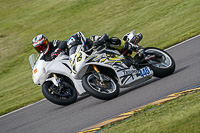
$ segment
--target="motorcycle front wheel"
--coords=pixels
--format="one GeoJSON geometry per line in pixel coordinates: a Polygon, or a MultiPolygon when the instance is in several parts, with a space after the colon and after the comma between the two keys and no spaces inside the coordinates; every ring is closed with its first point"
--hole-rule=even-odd
{"type": "Polygon", "coordinates": [[[49,81],[47,82],[45,82],[42,86],[42,92],[43,94],[46,98],[47,99],[51,102],[55,104],[62,105],[68,105],[73,103],[76,102],[77,98],[77,92],[75,88],[71,85],[66,85],[64,90],[62,90],[57,86],[54,85],[53,82],[49,81]]]}
{"type": "Polygon", "coordinates": [[[104,100],[109,100],[115,98],[119,95],[119,86],[117,82],[112,78],[104,74],[100,74],[102,75],[102,77],[106,80],[102,82],[96,77],[95,77],[93,73],[92,73],[85,75],[82,80],[82,84],[84,88],[90,95],[95,97],[96,98],[104,100]]]}
{"type": "Polygon", "coordinates": [[[150,69],[153,70],[155,78],[156,77],[163,77],[167,76],[171,74],[175,71],[175,62],[171,55],[170,55],[165,51],[158,48],[150,47],[146,48],[143,50],[147,53],[156,54],[154,55],[159,55],[158,57],[151,59],[148,61],[150,69]]]}

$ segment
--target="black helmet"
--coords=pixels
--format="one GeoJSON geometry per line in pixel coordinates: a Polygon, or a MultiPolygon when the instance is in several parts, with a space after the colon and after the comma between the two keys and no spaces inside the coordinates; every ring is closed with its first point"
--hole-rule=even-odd
{"type": "Polygon", "coordinates": [[[117,45],[121,44],[121,40],[119,38],[115,37],[111,37],[111,39],[110,37],[108,42],[112,45],[117,45]]]}
{"type": "Polygon", "coordinates": [[[69,55],[74,54],[76,50],[78,45],[82,45],[83,47],[84,52],[86,50],[87,50],[86,42],[86,38],[84,36],[81,32],[76,32],[78,33],[73,34],[69,39],[67,43],[69,51],[69,55]]]}
{"type": "Polygon", "coordinates": [[[76,32],[78,33],[73,34],[69,39],[67,43],[69,49],[74,46],[77,45],[85,45],[86,41],[86,39],[82,33],[80,32],[76,32]]]}

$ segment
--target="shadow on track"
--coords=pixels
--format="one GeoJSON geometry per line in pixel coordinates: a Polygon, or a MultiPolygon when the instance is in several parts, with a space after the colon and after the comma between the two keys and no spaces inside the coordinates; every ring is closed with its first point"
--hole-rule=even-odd
{"type": "Polygon", "coordinates": [[[139,88],[147,85],[157,81],[161,79],[159,78],[154,78],[150,80],[139,84],[133,87],[123,88],[121,88],[121,91],[118,97],[121,96],[122,96],[134,90],[139,89],[139,88]]]}

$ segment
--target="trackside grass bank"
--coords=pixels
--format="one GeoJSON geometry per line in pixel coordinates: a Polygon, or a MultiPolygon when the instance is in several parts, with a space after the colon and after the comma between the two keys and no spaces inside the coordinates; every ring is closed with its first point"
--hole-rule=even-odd
{"type": "Polygon", "coordinates": [[[33,37],[42,33],[46,35],[49,40],[57,39],[64,40],[68,40],[69,36],[80,30],[87,37],[93,35],[101,35],[106,33],[110,36],[115,36],[120,38],[125,34],[136,28],[136,32],[142,32],[144,37],[140,44],[145,47],[149,46],[153,46],[164,49],[175,44],[198,34],[200,34],[200,4],[199,0],[122,0],[43,0],[11,0],[13,1],[0,0],[1,9],[0,10],[0,115],[4,114],[44,98],[41,91],[41,88],[32,82],[31,69],[29,65],[28,56],[33,53],[36,53],[31,44],[33,37]]]}
{"type": "Polygon", "coordinates": [[[195,93],[182,96],[174,100],[168,102],[159,106],[149,106],[145,107],[142,111],[136,112],[134,113],[132,117],[128,119],[106,127],[102,130],[101,129],[100,133],[176,133],[199,133],[200,131],[200,102],[199,104],[200,96],[200,91],[199,91],[195,93]]]}

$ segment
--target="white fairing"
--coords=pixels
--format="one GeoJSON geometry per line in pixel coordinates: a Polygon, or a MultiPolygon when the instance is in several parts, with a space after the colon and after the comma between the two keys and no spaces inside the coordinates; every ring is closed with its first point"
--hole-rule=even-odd
{"type": "MultiPolygon", "coordinates": [[[[109,70],[110,69],[113,73],[114,71],[116,79],[121,87],[124,87],[129,85],[136,81],[143,81],[151,78],[153,74],[153,70],[152,72],[149,67],[145,67],[140,70],[137,70],[134,66],[128,67],[121,61],[124,59],[125,59],[124,56],[119,53],[115,51],[109,50],[105,48],[102,49],[98,51],[98,50],[93,52],[93,54],[89,56],[84,52],[81,51],[81,47],[77,47],[76,52],[70,56],[70,61],[72,68],[73,71],[72,76],[76,79],[81,79],[87,72],[88,67],[94,65],[106,68],[109,70]],[[116,57],[107,57],[109,56],[105,53],[107,52],[114,55],[116,57]]],[[[134,33],[135,32],[131,33],[134,34],[134,33]]]]}
{"type": "MultiPolygon", "coordinates": [[[[48,61],[40,60],[41,56],[42,58],[42,53],[34,64],[34,61],[30,61],[30,63],[35,65],[32,67],[33,77],[33,82],[36,84],[41,86],[45,81],[52,81],[56,86],[57,84],[57,83],[54,77],[48,78],[49,74],[54,73],[63,75],[71,79],[74,84],[75,87],[80,95],[84,93],[85,93],[85,91],[82,86],[81,80],[77,80],[72,77],[71,75],[72,73],[70,63],[67,56],[62,54],[59,55],[56,59],[52,61],[48,61]],[[66,67],[67,66],[69,67],[66,67]]],[[[33,56],[32,54],[29,58],[29,61],[32,55],[33,56]]]]}
{"type": "Polygon", "coordinates": [[[44,79],[45,75],[45,68],[44,67],[40,67],[40,66],[44,66],[45,65],[45,61],[43,60],[38,61],[40,60],[38,60],[35,64],[32,71],[33,72],[32,79],[33,77],[33,82],[38,85],[41,85],[41,82],[45,82],[40,80],[43,79],[44,79]]]}
{"type": "MultiPolygon", "coordinates": [[[[85,60],[87,56],[84,52],[81,51],[80,54],[79,54],[75,57],[72,56],[71,60],[70,60],[72,67],[73,72],[72,75],[74,78],[78,79],[82,78],[79,76],[79,72],[82,71],[82,70],[85,66],[85,70],[87,68],[86,65],[85,60]],[[73,60],[75,60],[74,64],[73,62],[72,59],[73,60]]],[[[85,74],[85,73],[86,72],[82,73],[85,74]]]]}

